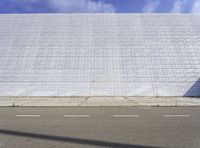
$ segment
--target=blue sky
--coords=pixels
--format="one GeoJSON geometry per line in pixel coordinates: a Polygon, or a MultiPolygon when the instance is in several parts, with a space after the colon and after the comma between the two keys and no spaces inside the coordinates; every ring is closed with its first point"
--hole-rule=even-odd
{"type": "Polygon", "coordinates": [[[102,12],[113,13],[200,13],[200,0],[0,0],[0,13],[57,13],[61,12],[62,13],[73,12],[71,13],[82,12],[86,13],[89,12],[94,12],[98,13],[99,12],[104,13],[102,12]]]}

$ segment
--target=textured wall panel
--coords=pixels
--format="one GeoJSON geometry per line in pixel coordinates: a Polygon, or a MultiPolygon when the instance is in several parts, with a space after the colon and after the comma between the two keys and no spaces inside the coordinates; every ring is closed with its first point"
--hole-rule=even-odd
{"type": "Polygon", "coordinates": [[[0,14],[0,96],[200,96],[200,15],[180,14],[0,14]]]}

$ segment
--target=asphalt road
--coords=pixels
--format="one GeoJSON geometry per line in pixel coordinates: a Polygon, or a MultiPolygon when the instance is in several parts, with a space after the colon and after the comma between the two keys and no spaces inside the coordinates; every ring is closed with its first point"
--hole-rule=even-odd
{"type": "Polygon", "coordinates": [[[110,147],[123,148],[127,147],[140,148],[154,148],[159,147],[182,148],[200,148],[200,107],[180,107],[174,108],[166,107],[162,108],[160,107],[156,108],[136,107],[55,107],[15,108],[9,107],[11,108],[0,108],[0,148],[60,148],[103,147],[110,147]]]}

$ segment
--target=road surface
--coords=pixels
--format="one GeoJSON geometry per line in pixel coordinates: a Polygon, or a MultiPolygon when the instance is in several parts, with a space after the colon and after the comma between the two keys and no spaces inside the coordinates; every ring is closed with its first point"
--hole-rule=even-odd
{"type": "Polygon", "coordinates": [[[22,108],[18,107],[14,108],[10,107],[2,107],[0,110],[0,148],[64,148],[107,147],[126,148],[130,147],[137,148],[154,148],[158,147],[181,148],[200,148],[200,107],[162,107],[164,108],[159,107],[155,108],[151,107],[36,107],[32,108],[30,107],[22,108]]]}

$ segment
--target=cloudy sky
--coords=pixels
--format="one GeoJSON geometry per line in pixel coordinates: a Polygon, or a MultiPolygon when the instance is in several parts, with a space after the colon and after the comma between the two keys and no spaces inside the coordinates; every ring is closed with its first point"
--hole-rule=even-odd
{"type": "Polygon", "coordinates": [[[86,13],[89,12],[94,12],[99,13],[97,12],[118,13],[173,13],[200,13],[200,0],[0,0],[0,13],[56,13],[63,12],[61,13],[73,12],[71,13],[82,12],[86,13]]]}

